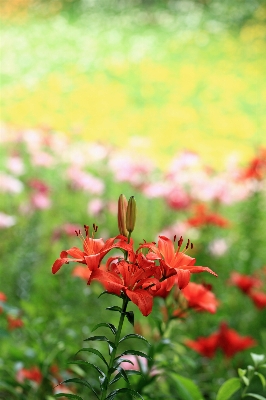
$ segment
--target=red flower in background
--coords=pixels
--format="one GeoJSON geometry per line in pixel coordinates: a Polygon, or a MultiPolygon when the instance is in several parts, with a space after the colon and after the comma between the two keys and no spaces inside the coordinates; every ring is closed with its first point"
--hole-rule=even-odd
{"type": "Polygon", "coordinates": [[[262,180],[266,173],[266,148],[261,148],[260,150],[259,148],[258,156],[253,159],[250,163],[248,167],[244,170],[240,176],[240,179],[252,179],[262,180]]]}
{"type": "Polygon", "coordinates": [[[197,284],[192,282],[190,282],[182,291],[183,296],[185,297],[188,303],[188,307],[196,309],[198,311],[206,311],[211,313],[215,313],[219,303],[214,294],[214,293],[209,290],[201,284],[197,284]]]}
{"type": "Polygon", "coordinates": [[[234,330],[227,327],[229,326],[225,323],[221,323],[219,330],[215,332],[208,337],[199,337],[196,341],[188,340],[185,342],[187,346],[193,349],[203,355],[212,358],[216,350],[216,349],[220,348],[223,352],[227,358],[233,357],[236,353],[257,345],[256,341],[250,336],[241,336],[234,330]]]}
{"type": "Polygon", "coordinates": [[[254,291],[252,291],[248,293],[248,295],[251,299],[257,308],[260,309],[266,308],[266,293],[254,291]]]}
{"type": "Polygon", "coordinates": [[[228,326],[225,322],[220,325],[219,336],[219,346],[223,351],[227,358],[233,357],[236,353],[256,345],[256,341],[251,337],[250,336],[246,336],[244,337],[239,335],[235,330],[228,328],[228,326]]]}
{"type": "MultiPolygon", "coordinates": [[[[0,292],[0,302],[5,302],[7,300],[7,296],[2,292],[0,292]]],[[[0,313],[2,313],[2,309],[3,310],[1,306],[0,307],[0,313]]]]}
{"type": "Polygon", "coordinates": [[[196,211],[194,216],[190,218],[186,221],[190,226],[194,227],[198,227],[206,225],[211,225],[218,226],[224,228],[228,227],[230,222],[220,215],[219,214],[208,211],[205,205],[201,204],[196,207],[196,211]]]}
{"type": "Polygon", "coordinates": [[[215,355],[215,352],[218,346],[219,333],[214,333],[208,337],[200,337],[195,341],[190,340],[186,340],[185,343],[186,345],[197,352],[206,357],[211,358],[215,355]]]}
{"type": "Polygon", "coordinates": [[[245,293],[249,293],[251,289],[261,287],[262,283],[259,279],[252,276],[241,274],[237,272],[233,272],[229,280],[229,283],[233,285],[238,287],[241,291],[245,293]]]}
{"type": "Polygon", "coordinates": [[[23,321],[19,318],[14,317],[10,315],[7,315],[8,326],[8,330],[12,330],[23,327],[24,325],[23,321]]]}
{"type": "Polygon", "coordinates": [[[28,369],[24,368],[20,369],[17,373],[16,378],[19,383],[23,383],[25,380],[29,380],[35,382],[36,382],[39,386],[42,381],[42,374],[40,370],[37,366],[33,366],[32,368],[28,369]]]}

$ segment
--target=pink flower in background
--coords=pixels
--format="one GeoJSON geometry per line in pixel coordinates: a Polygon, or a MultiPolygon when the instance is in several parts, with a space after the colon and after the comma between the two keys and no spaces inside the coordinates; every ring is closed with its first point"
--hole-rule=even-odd
{"type": "Polygon", "coordinates": [[[143,157],[138,157],[135,153],[134,157],[129,153],[114,153],[112,158],[110,158],[109,165],[110,168],[114,174],[117,181],[124,182],[128,182],[135,187],[140,188],[147,183],[148,177],[154,169],[153,163],[149,160],[143,157]]]}
{"type": "Polygon", "coordinates": [[[14,156],[10,156],[7,160],[6,165],[10,172],[14,174],[14,175],[18,175],[18,176],[23,174],[25,170],[25,166],[22,159],[19,155],[12,155],[14,156]]]}
{"type": "Polygon", "coordinates": [[[217,239],[214,239],[209,245],[209,250],[211,254],[218,257],[221,256],[226,253],[228,249],[228,245],[225,239],[221,238],[217,239]]]}
{"type": "Polygon", "coordinates": [[[121,366],[126,370],[133,370],[146,372],[148,367],[148,363],[146,358],[138,356],[132,355],[126,355],[126,359],[132,362],[132,364],[129,362],[125,361],[121,363],[121,366]]]}
{"type": "Polygon", "coordinates": [[[187,193],[180,187],[175,187],[167,194],[166,201],[170,208],[177,210],[183,210],[188,208],[191,204],[191,199],[187,193]]]}
{"type": "Polygon", "coordinates": [[[72,236],[76,236],[76,232],[78,232],[81,228],[81,226],[76,224],[66,223],[55,229],[52,236],[53,240],[58,240],[64,235],[72,237],[72,236]]]}
{"type": "Polygon", "coordinates": [[[68,178],[73,186],[74,189],[81,189],[95,195],[102,195],[105,189],[105,185],[103,181],[89,173],[83,171],[79,169],[74,166],[73,166],[68,169],[67,174],[68,178]]]}
{"type": "Polygon", "coordinates": [[[29,181],[29,185],[33,190],[33,191],[30,196],[30,202],[34,209],[37,209],[42,210],[47,209],[51,207],[51,202],[49,194],[50,190],[48,185],[43,181],[38,179],[33,179],[29,181]]]}
{"type": "Polygon", "coordinates": [[[162,182],[158,181],[160,182],[150,183],[151,184],[148,183],[142,187],[142,192],[146,197],[150,198],[154,198],[163,197],[167,196],[167,195],[169,191],[169,183],[167,182],[162,182]]]}
{"type": "Polygon", "coordinates": [[[87,207],[88,213],[94,216],[98,216],[104,209],[105,205],[104,201],[100,198],[94,198],[88,202],[88,206],[87,207]]]}
{"type": "Polygon", "coordinates": [[[4,173],[0,173],[0,180],[1,184],[0,187],[0,191],[4,193],[11,193],[18,194],[22,192],[23,188],[23,183],[19,180],[16,178],[10,175],[4,173]]]}
{"type": "Polygon", "coordinates": [[[48,168],[53,166],[55,162],[53,156],[48,153],[44,151],[39,151],[37,152],[33,152],[31,156],[31,162],[33,166],[37,166],[44,167],[48,168]]]}
{"type": "Polygon", "coordinates": [[[8,228],[16,224],[16,217],[8,215],[2,212],[0,212],[0,229],[8,228]]]}

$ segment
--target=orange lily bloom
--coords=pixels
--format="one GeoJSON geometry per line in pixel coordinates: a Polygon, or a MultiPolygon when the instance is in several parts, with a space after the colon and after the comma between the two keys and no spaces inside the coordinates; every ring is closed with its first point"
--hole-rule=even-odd
{"type": "Polygon", "coordinates": [[[187,286],[190,280],[190,273],[199,273],[205,271],[217,276],[217,274],[207,267],[199,266],[195,266],[196,259],[189,256],[184,253],[188,249],[190,242],[186,245],[185,251],[180,251],[183,242],[183,238],[181,237],[178,242],[178,246],[177,250],[175,250],[173,242],[168,238],[164,236],[159,236],[158,247],[153,243],[145,243],[140,246],[140,248],[147,248],[151,251],[147,255],[147,259],[154,260],[159,260],[161,268],[167,271],[168,276],[171,276],[169,270],[174,269],[176,272],[176,277],[171,277],[171,288],[175,282],[177,283],[179,288],[182,289],[187,286]]]}
{"type": "Polygon", "coordinates": [[[131,253],[131,259],[135,257],[135,262],[128,261],[111,258],[111,259],[107,261],[106,269],[99,268],[92,271],[88,284],[90,284],[92,280],[97,280],[102,283],[105,288],[109,293],[113,293],[120,296],[123,291],[135,305],[136,304],[144,316],[151,314],[153,303],[153,298],[152,291],[155,291],[161,287],[158,279],[154,278],[155,267],[153,262],[149,261],[140,252],[138,255],[131,253]]]}

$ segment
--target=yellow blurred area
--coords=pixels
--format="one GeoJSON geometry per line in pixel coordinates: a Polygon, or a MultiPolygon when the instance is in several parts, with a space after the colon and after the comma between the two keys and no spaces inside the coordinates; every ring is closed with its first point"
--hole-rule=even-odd
{"type": "MultiPolygon", "coordinates": [[[[239,43],[227,38],[223,45],[226,50],[227,58],[212,62],[199,58],[196,62],[160,63],[148,58],[143,59],[137,63],[105,61],[105,70],[87,74],[73,67],[60,72],[51,73],[40,82],[30,87],[19,83],[2,89],[2,119],[13,126],[25,127],[34,126],[48,126],[53,129],[90,140],[107,141],[122,147],[128,146],[131,137],[141,137],[146,139],[147,146],[139,146],[137,152],[153,158],[162,168],[176,152],[186,149],[199,153],[207,163],[215,167],[221,166],[229,154],[237,153],[242,161],[251,157],[256,147],[266,142],[264,138],[266,123],[261,105],[265,99],[265,90],[262,86],[265,74],[265,62],[257,62],[255,56],[264,54],[265,46],[260,39],[265,28],[257,25],[244,28],[240,37],[243,45],[245,45],[247,54],[254,55],[254,61],[235,58],[239,43]]],[[[174,53],[179,44],[171,41],[169,47],[174,53]]]]}

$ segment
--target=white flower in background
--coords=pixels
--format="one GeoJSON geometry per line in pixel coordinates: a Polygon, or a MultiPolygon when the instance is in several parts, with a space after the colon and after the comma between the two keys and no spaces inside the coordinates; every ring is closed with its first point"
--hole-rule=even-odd
{"type": "Polygon", "coordinates": [[[16,218],[13,216],[11,216],[2,212],[0,212],[0,229],[8,228],[16,224],[16,218]]]}
{"type": "Polygon", "coordinates": [[[221,238],[220,238],[213,240],[209,245],[209,250],[211,254],[218,257],[223,255],[224,254],[225,254],[229,247],[228,244],[225,239],[221,238]]]}
{"type": "Polygon", "coordinates": [[[18,179],[10,175],[4,173],[0,173],[0,191],[4,193],[13,193],[17,194],[22,192],[23,188],[23,183],[18,179]]]}

